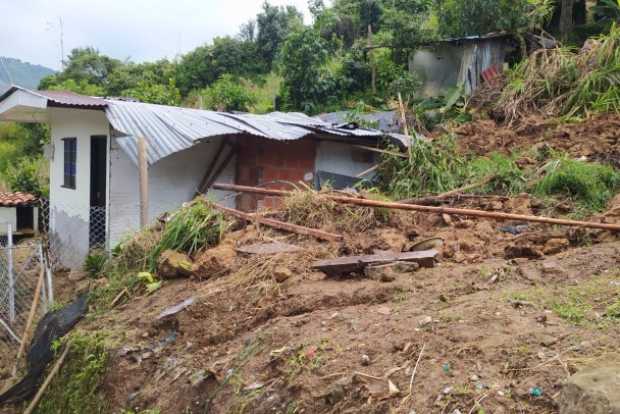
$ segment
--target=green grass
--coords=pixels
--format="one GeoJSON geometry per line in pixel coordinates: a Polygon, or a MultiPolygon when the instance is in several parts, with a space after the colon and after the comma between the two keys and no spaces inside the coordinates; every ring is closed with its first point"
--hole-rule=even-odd
{"type": "Polygon", "coordinates": [[[431,142],[419,140],[413,140],[406,158],[388,155],[384,157],[378,172],[382,185],[382,190],[396,199],[401,199],[445,192],[458,187],[464,182],[467,175],[467,163],[465,157],[458,152],[454,140],[449,137],[431,142]]]}
{"type": "Polygon", "coordinates": [[[161,239],[150,252],[148,256],[149,268],[153,273],[156,269],[158,260],[161,253],[167,250],[173,250],[183,252],[191,255],[201,249],[214,246],[218,244],[222,235],[229,226],[222,213],[217,210],[207,200],[197,200],[173,213],[172,218],[167,222],[161,235],[161,239]]]}
{"type": "Polygon", "coordinates": [[[565,157],[552,161],[547,166],[545,176],[537,183],[533,191],[538,197],[565,197],[576,203],[577,207],[586,212],[597,212],[603,210],[609,201],[620,188],[620,173],[612,167],[603,164],[578,161],[565,157]]]}
{"type": "Polygon", "coordinates": [[[241,81],[244,86],[254,94],[256,101],[251,112],[261,114],[268,113],[274,111],[274,101],[279,92],[282,81],[282,77],[272,72],[253,81],[242,79],[241,81]]]}
{"type": "Polygon", "coordinates": [[[556,315],[574,325],[592,324],[603,327],[605,321],[596,315],[602,315],[611,323],[620,321],[620,289],[618,283],[620,273],[616,272],[610,275],[600,276],[594,276],[590,279],[581,281],[575,286],[545,287],[539,287],[522,291],[512,292],[508,295],[508,299],[526,301],[531,303],[538,307],[552,310],[556,315]]]}
{"type": "Polygon", "coordinates": [[[108,365],[109,358],[104,341],[104,335],[100,333],[92,334],[74,333],[69,338],[71,348],[62,368],[52,381],[36,409],[35,414],[56,414],[107,413],[108,403],[100,391],[100,387],[108,365]]]}
{"type": "Polygon", "coordinates": [[[470,179],[471,182],[480,181],[492,176],[491,182],[476,190],[476,192],[486,193],[517,194],[523,192],[526,188],[526,182],[525,173],[515,162],[517,156],[508,156],[498,153],[493,153],[488,156],[475,158],[468,164],[470,179]]]}

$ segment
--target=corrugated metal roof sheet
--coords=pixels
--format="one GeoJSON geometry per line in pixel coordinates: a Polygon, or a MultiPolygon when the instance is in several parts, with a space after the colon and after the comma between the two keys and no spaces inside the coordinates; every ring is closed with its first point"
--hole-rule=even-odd
{"type": "Polygon", "coordinates": [[[69,91],[36,91],[36,93],[46,98],[54,103],[61,105],[73,106],[96,107],[103,108],[107,106],[107,102],[103,99],[99,98],[80,95],[69,91]]]}
{"type": "Polygon", "coordinates": [[[67,91],[36,91],[27,89],[19,86],[13,85],[4,93],[0,97],[0,101],[2,101],[17,90],[21,90],[26,92],[46,99],[54,104],[73,107],[79,107],[102,108],[106,107],[107,103],[104,99],[100,98],[86,96],[67,91]]]}
{"type": "MultiPolygon", "coordinates": [[[[360,128],[352,128],[348,125],[339,126],[299,113],[284,113],[276,112],[263,115],[226,113],[141,103],[111,100],[107,100],[106,115],[113,128],[122,135],[116,140],[133,161],[137,163],[137,137],[145,137],[148,142],[148,161],[152,164],[165,157],[188,148],[197,143],[216,136],[246,134],[258,137],[280,140],[296,140],[314,134],[342,137],[356,137],[379,138],[386,136],[383,131],[360,128]]],[[[409,137],[398,134],[387,134],[403,146],[409,146],[409,137]]]]}
{"type": "Polygon", "coordinates": [[[27,193],[17,192],[10,193],[0,192],[0,207],[13,207],[33,204],[37,201],[37,197],[31,194],[27,193]]]}
{"type": "Polygon", "coordinates": [[[360,128],[352,124],[338,125],[299,113],[286,113],[276,112],[262,115],[218,112],[119,100],[83,96],[71,92],[51,91],[32,91],[19,87],[12,87],[9,91],[0,97],[0,102],[18,89],[47,99],[48,104],[79,108],[105,109],[106,116],[117,134],[117,142],[133,161],[137,164],[137,137],[144,137],[148,142],[148,162],[152,164],[165,157],[188,148],[202,141],[219,136],[244,134],[259,137],[278,140],[295,140],[316,134],[335,137],[391,138],[400,145],[405,147],[409,145],[409,138],[403,135],[392,133],[387,134],[379,130],[360,128]]]}

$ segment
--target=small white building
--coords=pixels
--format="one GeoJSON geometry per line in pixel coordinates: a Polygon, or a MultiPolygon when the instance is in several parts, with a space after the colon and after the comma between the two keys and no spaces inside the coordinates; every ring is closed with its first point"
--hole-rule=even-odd
{"type": "Polygon", "coordinates": [[[403,147],[408,145],[408,139],[401,135],[359,128],[355,125],[335,125],[297,113],[276,113],[261,115],[224,113],[83,96],[68,92],[48,91],[33,91],[18,87],[13,87],[0,97],[0,121],[48,123],[51,130],[51,143],[47,151],[50,165],[49,229],[63,247],[59,253],[63,263],[70,267],[79,266],[92,247],[102,246],[109,249],[140,227],[138,140],[143,137],[147,147],[148,171],[148,217],[152,220],[203,193],[229,206],[250,210],[274,205],[271,199],[254,196],[236,196],[225,192],[209,190],[214,182],[260,185],[303,180],[320,184],[326,180],[333,182],[354,182],[359,175],[375,165],[375,153],[362,147],[375,147],[389,141],[403,147]]]}
{"type": "Polygon", "coordinates": [[[8,193],[4,192],[0,194],[0,236],[6,236],[8,231],[9,225],[14,236],[22,237],[35,236],[38,232],[39,214],[39,206],[37,197],[31,194],[19,192],[8,193]]]}

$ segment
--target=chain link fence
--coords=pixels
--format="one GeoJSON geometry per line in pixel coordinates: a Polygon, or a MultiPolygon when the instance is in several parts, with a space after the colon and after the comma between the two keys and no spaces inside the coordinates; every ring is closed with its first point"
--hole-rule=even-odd
{"type": "Polygon", "coordinates": [[[13,363],[26,328],[27,322],[32,308],[39,279],[42,278],[40,297],[35,309],[33,328],[38,320],[53,305],[53,291],[51,270],[46,261],[44,251],[44,246],[41,239],[30,239],[14,244],[11,225],[0,224],[0,288],[0,372],[9,373],[13,363]]]}
{"type": "MultiPolygon", "coordinates": [[[[43,242],[45,256],[47,261],[53,270],[59,270],[64,268],[63,261],[73,263],[81,262],[84,258],[83,254],[63,244],[63,241],[59,235],[50,229],[50,224],[51,212],[49,200],[41,198],[39,208],[39,228],[43,242]]],[[[88,251],[99,253],[107,248],[106,241],[106,207],[91,207],[89,212],[88,247],[88,251]]]]}

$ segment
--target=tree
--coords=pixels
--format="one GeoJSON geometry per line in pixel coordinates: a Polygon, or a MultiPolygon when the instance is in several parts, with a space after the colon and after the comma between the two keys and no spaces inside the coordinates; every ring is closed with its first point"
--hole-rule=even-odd
{"type": "Polygon", "coordinates": [[[258,53],[267,68],[271,69],[278,51],[289,33],[293,30],[303,25],[303,16],[294,6],[272,6],[265,0],[262,12],[257,15],[257,26],[258,32],[256,42],[258,53]]]}
{"type": "Polygon", "coordinates": [[[215,38],[212,45],[200,46],[184,56],[178,66],[177,71],[177,84],[182,94],[186,95],[193,89],[201,89],[211,84],[224,74],[227,73],[238,76],[262,74],[265,70],[258,58],[255,43],[241,40],[230,37],[215,38]]]}
{"type": "Polygon", "coordinates": [[[79,84],[88,84],[95,85],[106,88],[109,75],[123,64],[120,61],[101,54],[99,51],[91,47],[84,48],[76,48],[71,51],[65,63],[65,68],[62,72],[43,79],[40,86],[41,89],[47,89],[54,84],[60,84],[65,81],[72,80],[79,84]]]}
{"type": "Polygon", "coordinates": [[[283,45],[281,52],[281,69],[284,80],[281,87],[281,91],[286,105],[289,109],[300,110],[311,113],[316,111],[319,104],[324,103],[330,98],[330,92],[335,89],[333,80],[325,68],[328,56],[328,48],[326,43],[316,31],[311,28],[303,28],[303,29],[290,34],[283,45]]]}
{"type": "Polygon", "coordinates": [[[136,99],[142,102],[174,106],[179,105],[181,98],[180,91],[176,87],[174,79],[170,79],[168,84],[164,84],[155,82],[150,82],[146,80],[140,80],[136,86],[130,89],[123,91],[122,95],[136,99]]]}
{"type": "Polygon", "coordinates": [[[257,101],[256,96],[245,88],[238,79],[234,78],[232,75],[226,74],[216,81],[214,84],[202,91],[201,95],[203,99],[202,107],[205,109],[220,111],[236,111],[249,112],[251,108],[255,105],[257,101]]]}

